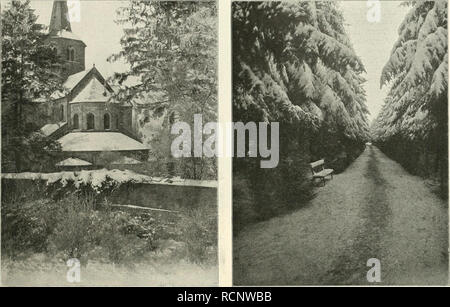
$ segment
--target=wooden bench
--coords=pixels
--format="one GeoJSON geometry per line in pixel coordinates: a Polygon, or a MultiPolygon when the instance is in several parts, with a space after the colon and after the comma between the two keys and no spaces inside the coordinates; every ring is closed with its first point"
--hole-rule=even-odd
{"type": "Polygon", "coordinates": [[[333,174],[334,170],[332,169],[325,169],[324,166],[324,159],[323,159],[310,163],[312,175],[312,181],[313,181],[318,178],[322,180],[323,185],[325,185],[325,179],[327,176],[331,176],[331,180],[333,178],[333,174]]]}

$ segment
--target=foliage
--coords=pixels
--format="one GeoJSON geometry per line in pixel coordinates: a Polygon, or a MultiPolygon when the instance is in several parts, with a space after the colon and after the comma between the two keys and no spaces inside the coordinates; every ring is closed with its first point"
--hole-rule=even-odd
{"type": "Polygon", "coordinates": [[[169,155],[162,153],[169,150],[173,136],[170,136],[170,125],[177,120],[192,123],[194,114],[202,114],[204,122],[215,120],[217,110],[216,43],[216,22],[217,16],[214,2],[155,2],[134,0],[129,2],[127,7],[120,9],[117,22],[125,27],[121,41],[122,51],[109,57],[111,61],[123,59],[130,64],[130,69],[123,73],[117,73],[111,81],[120,85],[120,89],[114,99],[129,101],[141,107],[141,116],[146,117],[162,118],[163,130],[156,132],[149,125],[147,119],[141,122],[141,132],[144,136],[151,134],[159,134],[147,140],[152,148],[152,153],[171,168],[175,166],[178,173],[193,179],[202,179],[199,173],[183,173],[183,164],[194,164],[192,160],[187,160],[171,165],[169,155]]]}
{"type": "Polygon", "coordinates": [[[445,108],[447,101],[439,99],[443,96],[447,98],[448,78],[448,49],[447,16],[447,1],[410,2],[411,8],[401,25],[399,29],[399,37],[394,45],[390,57],[383,70],[381,78],[381,86],[389,85],[389,94],[385,101],[385,105],[376,120],[374,127],[375,137],[380,140],[385,140],[394,135],[400,133],[409,139],[423,139],[428,137],[437,126],[440,114],[445,108]]]}
{"type": "Polygon", "coordinates": [[[15,203],[7,202],[3,200],[1,210],[1,226],[2,236],[1,245],[2,255],[14,258],[25,256],[32,252],[42,252],[46,251],[47,243],[47,239],[56,223],[54,219],[56,208],[50,200],[38,200],[31,202],[19,202],[15,203]]]}
{"type": "Polygon", "coordinates": [[[2,14],[2,79],[1,84],[2,90],[1,94],[2,104],[2,165],[12,161],[17,172],[30,167],[37,162],[30,163],[30,156],[33,152],[39,155],[44,155],[45,147],[50,141],[42,141],[45,137],[39,135],[40,141],[33,132],[39,129],[37,125],[45,115],[40,107],[43,101],[48,101],[50,96],[55,90],[60,89],[62,81],[54,69],[60,61],[54,54],[46,38],[44,26],[36,23],[37,17],[30,7],[29,0],[23,1],[12,0],[2,14]]]}
{"type": "MultiPolygon", "coordinates": [[[[369,137],[365,92],[362,86],[365,81],[362,76],[364,69],[361,61],[355,53],[344,28],[344,19],[336,3],[329,1],[304,1],[300,2],[233,2],[233,121],[251,121],[280,122],[280,164],[276,169],[260,170],[258,164],[249,159],[234,159],[234,182],[245,182],[249,187],[235,187],[235,191],[244,190],[245,199],[234,199],[234,206],[241,212],[254,211],[250,215],[258,219],[264,219],[299,206],[307,201],[311,196],[310,172],[308,163],[323,158],[329,163],[342,164],[341,171],[349,162],[349,157],[353,158],[362,151],[362,145],[369,137]],[[250,200],[258,204],[246,209],[250,200]]],[[[234,216],[237,229],[251,221],[245,216],[234,216]]]]}
{"type": "Polygon", "coordinates": [[[65,260],[72,258],[77,258],[83,263],[85,263],[89,251],[93,248],[96,235],[99,234],[97,230],[100,220],[96,213],[86,208],[74,197],[72,198],[68,198],[58,203],[55,219],[58,221],[48,239],[49,245],[49,249],[56,253],[61,253],[62,258],[65,260]]]}
{"type": "Polygon", "coordinates": [[[62,172],[43,174],[39,178],[46,180],[47,188],[47,193],[56,199],[63,198],[74,193],[79,196],[84,201],[84,205],[93,208],[97,206],[105,197],[124,185],[129,185],[133,183],[147,183],[152,181],[151,177],[144,175],[138,174],[128,170],[109,170],[104,169],[100,170],[84,170],[77,172],[62,172]]]}
{"type": "Polygon", "coordinates": [[[186,243],[187,251],[187,256],[190,261],[196,263],[203,263],[209,261],[212,259],[216,260],[217,252],[218,231],[217,216],[217,206],[210,206],[212,207],[190,209],[183,213],[181,217],[179,235],[180,233],[180,240],[186,243]]]}
{"type": "Polygon", "coordinates": [[[216,207],[192,209],[175,216],[169,213],[157,214],[143,212],[114,210],[106,200],[98,211],[84,204],[88,201],[75,193],[55,201],[50,199],[27,200],[2,202],[1,214],[2,222],[2,236],[1,245],[3,258],[26,259],[37,253],[43,253],[49,258],[66,260],[75,257],[80,259],[82,265],[86,265],[89,260],[96,260],[108,263],[132,265],[146,259],[147,255],[164,247],[164,241],[180,242],[177,252],[171,256],[183,257],[192,262],[204,263],[209,262],[216,257],[215,248],[217,244],[217,218],[216,207]]]}
{"type": "Polygon", "coordinates": [[[371,127],[374,140],[383,151],[401,163],[410,171],[423,175],[427,175],[429,169],[434,169],[434,173],[438,173],[443,194],[447,192],[448,139],[447,135],[448,125],[448,56],[447,1],[412,1],[404,4],[411,6],[399,29],[399,36],[393,47],[390,57],[383,70],[381,78],[381,85],[389,86],[389,92],[382,109],[371,127]]]}

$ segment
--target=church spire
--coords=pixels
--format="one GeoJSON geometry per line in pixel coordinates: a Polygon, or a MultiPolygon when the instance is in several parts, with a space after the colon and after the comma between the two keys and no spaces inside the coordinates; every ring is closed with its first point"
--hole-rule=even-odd
{"type": "Polygon", "coordinates": [[[50,35],[54,35],[59,32],[59,31],[64,30],[71,32],[71,27],[69,19],[67,2],[66,1],[54,0],[53,5],[52,13],[50,22],[49,33],[50,35]]]}

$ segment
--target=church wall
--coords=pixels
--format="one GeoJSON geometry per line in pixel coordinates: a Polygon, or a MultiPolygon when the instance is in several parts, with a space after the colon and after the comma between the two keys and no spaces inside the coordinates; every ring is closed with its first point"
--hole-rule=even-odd
{"type": "Polygon", "coordinates": [[[126,129],[133,132],[132,119],[133,114],[132,113],[132,107],[122,108],[122,126],[126,129]]]}
{"type": "Polygon", "coordinates": [[[87,114],[91,112],[94,116],[95,123],[95,127],[94,131],[104,131],[104,124],[103,117],[104,119],[104,114],[109,113],[110,115],[110,130],[118,130],[117,123],[116,119],[120,114],[116,106],[109,105],[107,110],[105,103],[93,102],[88,102],[84,103],[74,103],[70,104],[70,116],[71,114],[70,123],[70,127],[73,128],[73,115],[78,114],[79,118],[80,130],[87,130],[87,114]]]}
{"type": "Polygon", "coordinates": [[[85,48],[84,44],[80,41],[62,38],[50,38],[51,44],[55,46],[57,50],[57,54],[61,59],[65,61],[63,69],[63,76],[66,77],[81,71],[85,70],[85,48]],[[67,60],[67,49],[71,47],[74,48],[74,61],[67,60]]]}
{"type": "Polygon", "coordinates": [[[48,115],[49,115],[52,123],[56,123],[64,121],[67,121],[68,115],[67,100],[66,98],[62,98],[54,101],[51,101],[50,104],[49,111],[50,111],[48,115]],[[63,117],[61,117],[61,105],[64,108],[63,117]]]}

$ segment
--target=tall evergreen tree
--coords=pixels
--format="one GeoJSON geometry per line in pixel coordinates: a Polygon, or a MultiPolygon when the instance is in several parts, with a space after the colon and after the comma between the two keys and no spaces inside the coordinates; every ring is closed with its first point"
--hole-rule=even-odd
{"type": "Polygon", "coordinates": [[[54,143],[38,133],[34,133],[39,128],[36,124],[38,118],[45,114],[39,111],[41,103],[50,99],[50,95],[56,90],[61,88],[61,80],[53,68],[59,63],[50,46],[46,42],[45,26],[36,23],[37,17],[31,8],[29,0],[24,1],[12,0],[1,15],[2,29],[2,76],[1,80],[2,116],[2,164],[13,162],[16,172],[28,167],[26,163],[34,154],[42,158],[44,154],[44,146],[48,149],[56,149],[57,147],[54,143]]]}
{"type": "MultiPolygon", "coordinates": [[[[166,141],[158,145],[153,142],[153,146],[166,147],[165,154],[158,158],[165,159],[170,148],[169,125],[175,120],[180,120],[191,123],[195,114],[202,114],[204,122],[215,121],[217,110],[217,78],[216,74],[217,58],[217,37],[216,22],[217,16],[215,2],[186,2],[131,1],[128,6],[120,9],[118,23],[124,25],[124,35],[121,40],[122,51],[110,57],[111,61],[123,59],[130,64],[130,69],[124,73],[117,73],[112,80],[120,85],[120,90],[115,98],[133,102],[140,101],[144,113],[149,116],[162,117],[166,128],[159,132],[166,135],[161,135],[155,139],[166,141]]],[[[190,177],[198,178],[202,177],[201,171],[195,170],[197,161],[203,167],[204,159],[190,159],[191,163],[182,167],[192,168],[186,175],[190,177]]],[[[143,127],[142,131],[145,137],[145,121],[142,121],[143,127]]],[[[153,148],[153,154],[157,154],[159,149],[153,148]]]]}
{"type": "Polygon", "coordinates": [[[327,161],[336,163],[332,167],[339,171],[361,152],[363,143],[369,136],[366,101],[362,74],[364,70],[363,64],[356,54],[345,31],[343,17],[337,4],[331,1],[303,1],[299,2],[233,2],[233,121],[280,121],[280,162],[278,168],[271,170],[261,170],[254,159],[235,159],[233,164],[235,185],[234,214],[236,219],[252,216],[259,218],[269,217],[286,208],[297,206],[310,197],[309,162],[325,157],[327,161]]]}
{"type": "Polygon", "coordinates": [[[390,57],[383,70],[381,78],[381,86],[389,86],[389,92],[382,110],[374,122],[372,132],[376,141],[389,153],[411,170],[421,172],[418,168],[422,167],[428,173],[430,168],[428,157],[430,152],[436,156],[434,169],[439,171],[443,190],[446,190],[448,154],[447,146],[448,96],[448,58],[447,1],[413,1],[405,2],[410,8],[398,31],[399,36],[393,47],[390,57]],[[425,157],[425,165],[420,166],[419,157],[425,157]]]}

